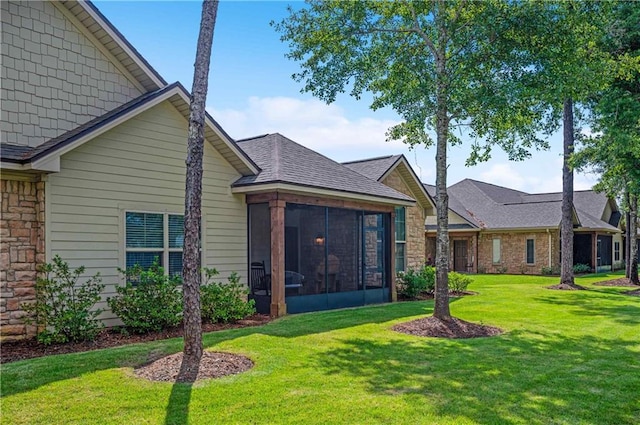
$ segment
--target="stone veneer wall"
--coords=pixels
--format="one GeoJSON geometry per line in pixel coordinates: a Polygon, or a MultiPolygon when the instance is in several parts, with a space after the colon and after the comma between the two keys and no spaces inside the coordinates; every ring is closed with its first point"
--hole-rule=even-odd
{"type": "MultiPolygon", "coordinates": [[[[499,233],[481,233],[479,237],[478,266],[478,272],[483,273],[533,274],[540,275],[543,267],[549,267],[549,233],[545,232],[499,233]],[[493,238],[499,238],[501,242],[501,262],[497,264],[492,263],[492,242],[493,238]],[[526,239],[534,239],[534,246],[535,252],[534,265],[526,264],[526,239]]],[[[551,258],[553,267],[559,267],[559,233],[554,229],[551,233],[551,258]]]]}
{"type": "MultiPolygon", "coordinates": [[[[425,255],[425,214],[424,210],[420,205],[416,204],[416,206],[406,207],[406,248],[405,250],[406,268],[419,268],[423,266],[426,260],[425,255]]],[[[415,198],[415,196],[407,186],[397,169],[389,174],[382,182],[384,184],[402,193],[415,198]]]]}
{"type": "Polygon", "coordinates": [[[45,261],[45,244],[44,225],[45,221],[44,194],[44,182],[8,180],[1,180],[0,231],[0,340],[16,339],[34,335],[36,330],[35,326],[26,326],[23,320],[26,314],[21,308],[22,303],[35,300],[35,284],[37,266],[45,261]]]}

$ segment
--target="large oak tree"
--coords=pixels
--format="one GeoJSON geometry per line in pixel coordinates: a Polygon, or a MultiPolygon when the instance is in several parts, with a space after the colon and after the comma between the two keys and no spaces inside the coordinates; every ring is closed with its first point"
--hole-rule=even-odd
{"type": "Polygon", "coordinates": [[[448,229],[447,150],[450,145],[461,143],[460,130],[473,142],[469,163],[487,159],[493,146],[498,145],[506,151],[511,159],[522,159],[529,156],[529,148],[548,147],[546,142],[537,137],[547,106],[534,101],[526,81],[531,72],[527,56],[513,47],[514,38],[522,22],[511,17],[524,15],[515,11],[523,6],[518,2],[449,0],[419,1],[311,1],[301,10],[290,10],[290,15],[275,26],[290,47],[289,58],[300,62],[301,71],[293,77],[304,84],[304,90],[327,102],[333,102],[340,93],[347,91],[358,99],[365,92],[373,93],[372,108],[392,107],[404,121],[388,130],[388,138],[402,140],[410,145],[436,145],[436,197],[437,215],[436,282],[434,317],[446,321],[451,318],[448,300],[449,241],[448,229]]]}

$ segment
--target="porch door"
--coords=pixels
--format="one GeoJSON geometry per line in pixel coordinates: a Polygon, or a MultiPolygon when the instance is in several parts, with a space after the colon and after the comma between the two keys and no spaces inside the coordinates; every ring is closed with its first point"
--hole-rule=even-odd
{"type": "Polygon", "coordinates": [[[468,240],[454,240],[454,270],[458,272],[466,272],[468,263],[468,240]]]}

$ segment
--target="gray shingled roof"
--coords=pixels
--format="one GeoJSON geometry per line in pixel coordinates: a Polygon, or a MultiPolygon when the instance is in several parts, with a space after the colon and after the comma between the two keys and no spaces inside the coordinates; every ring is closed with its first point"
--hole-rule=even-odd
{"type": "Polygon", "coordinates": [[[275,133],[237,141],[237,145],[263,170],[257,176],[245,176],[236,181],[233,186],[238,187],[267,184],[280,183],[331,190],[356,194],[362,194],[407,202],[414,202],[412,198],[361,174],[291,140],[279,134],[275,133]]]}
{"type": "MultiPolygon", "coordinates": [[[[449,191],[449,209],[454,212],[462,218],[470,223],[470,227],[475,228],[481,227],[476,223],[476,221],[474,218],[460,201],[455,197],[451,196],[449,191]]],[[[427,184],[423,184],[426,190],[435,201],[436,193],[436,186],[427,184]]]]}
{"type": "Polygon", "coordinates": [[[341,164],[371,179],[378,181],[403,155],[390,155],[381,157],[345,162],[341,164]]]}
{"type": "MultiPolygon", "coordinates": [[[[491,184],[470,179],[466,179],[448,188],[450,203],[450,209],[467,219],[471,218],[471,222],[483,228],[500,229],[515,228],[558,227],[561,220],[561,205],[562,193],[531,194],[491,184]]],[[[581,226],[585,228],[604,229],[614,231],[618,229],[601,219],[608,200],[606,195],[597,193],[593,191],[579,191],[574,193],[574,208],[581,226]]]]}
{"type": "Polygon", "coordinates": [[[5,143],[0,143],[0,157],[3,161],[8,162],[16,162],[18,163],[23,162],[24,158],[28,157],[33,149],[32,147],[20,145],[16,145],[5,143]]]}

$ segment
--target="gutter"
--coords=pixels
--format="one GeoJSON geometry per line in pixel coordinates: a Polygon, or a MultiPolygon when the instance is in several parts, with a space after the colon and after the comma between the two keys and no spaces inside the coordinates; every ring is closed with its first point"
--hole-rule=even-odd
{"type": "Polygon", "coordinates": [[[548,240],[548,254],[549,252],[548,259],[548,267],[552,268],[552,237],[551,232],[549,228],[547,228],[548,240]]]}

